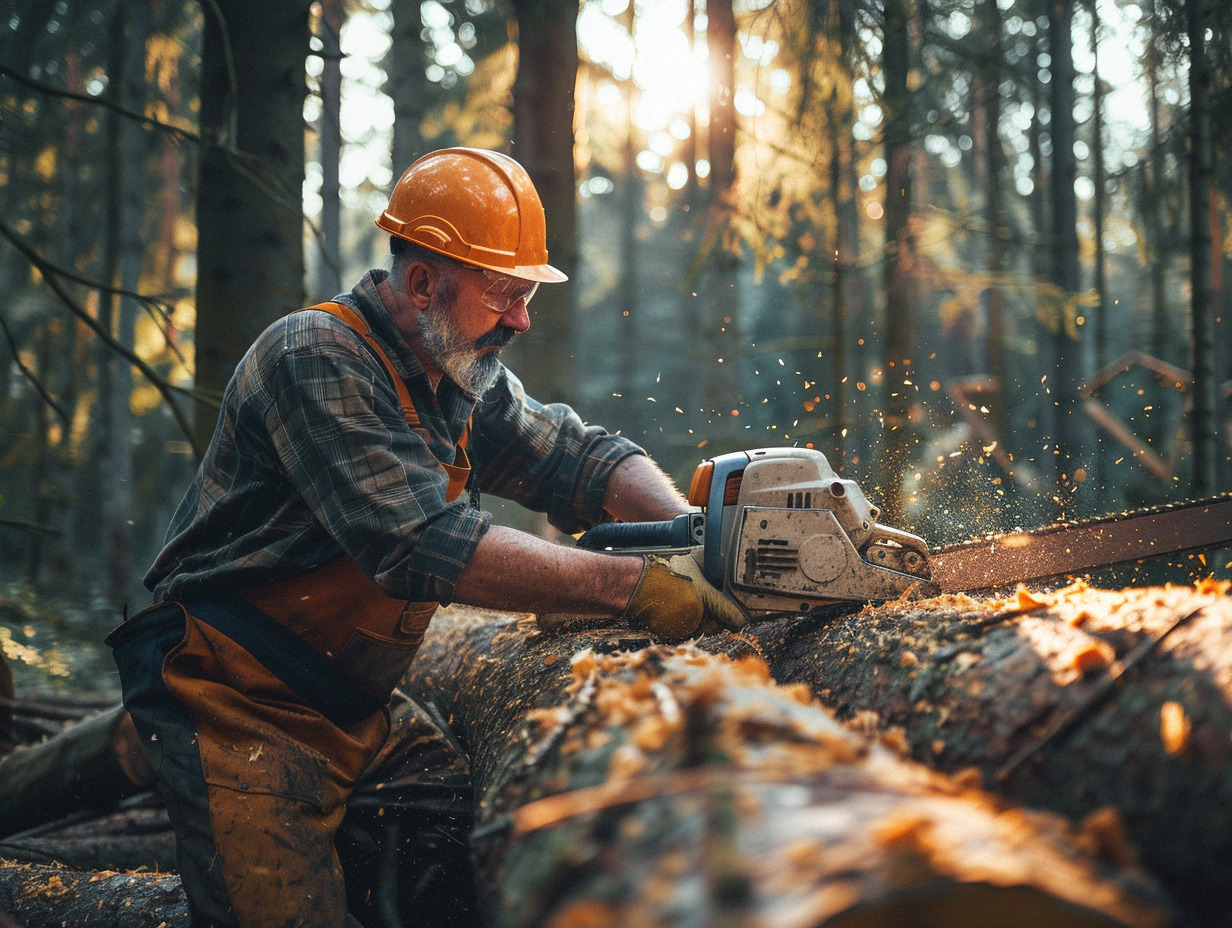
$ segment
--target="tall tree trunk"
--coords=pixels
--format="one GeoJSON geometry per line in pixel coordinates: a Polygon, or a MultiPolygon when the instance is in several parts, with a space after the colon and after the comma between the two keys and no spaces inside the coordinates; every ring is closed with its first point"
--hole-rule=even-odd
{"type": "MultiPolygon", "coordinates": [[[[1043,151],[1043,136],[1046,131],[1044,117],[1047,111],[1047,88],[1036,79],[1027,83],[1032,112],[1028,135],[1028,150],[1031,160],[1032,191],[1028,198],[1030,225],[1028,252],[1030,270],[1035,287],[1032,314],[1035,320],[1032,333],[1040,346],[1041,356],[1051,353],[1051,335],[1049,326],[1042,322],[1051,265],[1049,201],[1047,193],[1049,181],[1043,151]]],[[[1025,385],[1031,392],[1024,392],[1023,405],[1027,407],[1023,416],[1032,432],[1023,438],[1028,461],[1038,456],[1038,463],[1047,480],[1051,479],[1050,456],[1042,448],[1050,442],[1055,430],[1056,413],[1045,383],[1040,383],[1040,374],[1035,374],[1025,385]]],[[[1039,23],[1046,14],[1047,0],[1024,0],[1030,18],[1039,23]]],[[[1029,44],[1029,54],[1037,57],[1044,48],[1044,38],[1038,34],[1029,44]]]]}
{"type": "Polygon", "coordinates": [[[1050,103],[1050,131],[1052,146],[1050,199],[1052,204],[1050,233],[1052,274],[1050,282],[1055,302],[1051,336],[1053,370],[1049,378],[1049,394],[1044,405],[1053,407],[1053,432],[1045,437],[1050,446],[1043,452],[1052,458],[1059,489],[1055,496],[1063,515],[1069,511],[1072,482],[1084,462],[1083,429],[1077,406],[1077,392],[1083,381],[1084,369],[1082,330],[1076,326],[1077,300],[1081,286],[1080,258],[1077,238],[1076,161],[1074,152],[1075,132],[1074,105],[1075,101],[1072,38],[1072,0],[1049,0],[1048,38],[1051,58],[1050,103]]]}
{"type": "MultiPolygon", "coordinates": [[[[54,527],[58,532],[32,531],[23,556],[23,572],[28,582],[37,590],[62,589],[71,572],[71,552],[73,545],[88,544],[75,524],[82,514],[65,504],[73,498],[72,457],[62,451],[69,444],[71,423],[62,420],[56,411],[41,400],[34,414],[34,460],[29,482],[33,524],[54,527]],[[53,441],[54,433],[59,432],[63,443],[53,441]]],[[[35,326],[34,341],[35,367],[42,385],[57,398],[59,407],[70,417],[89,373],[73,361],[79,332],[67,313],[54,308],[47,318],[35,326]]],[[[93,243],[86,222],[81,221],[83,192],[81,178],[73,171],[59,171],[58,178],[62,185],[61,232],[56,253],[63,267],[79,266],[83,255],[91,252],[93,243]]],[[[80,104],[68,103],[62,146],[64,159],[80,158],[86,117],[80,104]]],[[[65,70],[69,90],[80,95],[85,90],[80,54],[74,51],[66,55],[65,70]]],[[[28,47],[14,41],[13,48],[23,51],[28,47]]]]}
{"type": "MultiPolygon", "coordinates": [[[[700,235],[704,235],[706,216],[704,192],[699,182],[697,167],[703,153],[698,137],[699,127],[698,112],[703,103],[700,99],[693,99],[687,115],[688,137],[682,144],[681,157],[687,168],[686,183],[680,192],[681,206],[689,218],[681,233],[682,241],[693,245],[700,235]]],[[[708,310],[704,302],[698,299],[696,271],[695,267],[692,273],[682,276],[678,296],[678,318],[683,329],[699,340],[707,330],[708,310]]],[[[692,416],[705,408],[707,367],[694,353],[682,360],[688,375],[685,379],[681,395],[683,400],[682,404],[692,416]]],[[[695,56],[698,42],[696,27],[698,12],[698,0],[687,0],[683,30],[685,34],[690,57],[695,56]]]]}
{"type": "MultiPolygon", "coordinates": [[[[848,345],[853,319],[855,271],[859,263],[859,214],[855,204],[855,140],[852,131],[854,122],[851,63],[852,28],[846,6],[837,0],[825,0],[823,22],[828,24],[828,30],[818,30],[821,35],[837,33],[837,40],[829,43],[838,53],[832,69],[830,92],[825,101],[829,152],[829,181],[835,237],[832,259],[831,296],[831,366],[830,407],[833,411],[830,427],[830,450],[826,453],[836,470],[841,470],[848,459],[848,445],[851,426],[848,383],[848,345]]],[[[813,8],[820,12],[820,3],[813,8]]]]}
{"type": "MultiPolygon", "coordinates": [[[[1169,254],[1163,220],[1163,179],[1165,164],[1161,133],[1160,98],[1160,25],[1159,0],[1151,0],[1149,29],[1145,65],[1149,105],[1150,147],[1145,171],[1146,177],[1145,189],[1148,244],[1147,249],[1150,277],[1150,313],[1151,353],[1162,360],[1171,362],[1173,336],[1167,289],[1167,262],[1169,254]]],[[[1164,438],[1161,433],[1149,436],[1157,440],[1164,438]]],[[[1163,421],[1152,418],[1151,423],[1161,425],[1163,421]]]]}
{"type": "Polygon", "coordinates": [[[711,74],[707,147],[710,169],[706,235],[702,246],[706,261],[702,294],[704,309],[709,314],[706,329],[711,352],[707,384],[707,408],[729,426],[726,430],[729,442],[737,435],[738,420],[729,415],[738,407],[741,396],[739,371],[740,355],[739,321],[740,303],[739,280],[739,258],[729,234],[737,207],[736,198],[737,169],[735,160],[737,121],[734,105],[737,29],[732,0],[708,0],[706,37],[711,74]]]}
{"type": "MultiPolygon", "coordinates": [[[[1109,299],[1104,238],[1108,205],[1104,137],[1104,99],[1105,89],[1100,76],[1099,57],[1100,18],[1097,0],[1087,0],[1091,20],[1089,41],[1092,58],[1092,78],[1093,82],[1091,135],[1092,179],[1095,188],[1092,205],[1092,218],[1094,245],[1093,256],[1095,303],[1091,310],[1094,320],[1094,367],[1101,371],[1110,360],[1109,352],[1111,303],[1109,299]]],[[[1092,486],[1103,486],[1104,456],[1101,452],[1103,445],[1103,437],[1094,440],[1089,450],[1092,486]]]]}
{"type": "Polygon", "coordinates": [[[721,202],[733,196],[736,179],[735,157],[737,125],[734,105],[735,83],[735,63],[737,48],[737,30],[732,0],[715,0],[707,3],[707,43],[712,70],[709,103],[708,155],[710,163],[709,183],[712,202],[721,202]]]}
{"type": "Polygon", "coordinates": [[[987,257],[989,284],[987,291],[987,344],[988,372],[998,392],[990,416],[996,441],[1006,444],[1010,435],[1008,405],[1010,395],[1006,357],[1007,336],[1004,307],[1004,286],[1008,265],[1009,230],[1001,185],[1005,163],[1000,133],[1001,121],[1001,103],[1000,88],[1005,71],[1001,37],[1002,19],[997,0],[983,0],[980,32],[987,36],[986,56],[980,69],[979,87],[985,115],[983,141],[985,160],[985,209],[988,232],[987,257]]]}
{"type": "MultiPolygon", "coordinates": [[[[32,464],[30,479],[32,502],[31,522],[39,526],[51,526],[61,520],[63,512],[61,495],[59,489],[63,450],[60,442],[65,440],[68,423],[63,422],[48,403],[40,401],[34,410],[32,464]]],[[[24,556],[24,575],[36,589],[51,589],[63,566],[65,547],[47,532],[33,531],[24,556]]],[[[43,387],[54,392],[56,383],[62,381],[60,357],[65,339],[63,320],[53,315],[36,326],[34,338],[34,368],[43,387]]]]}
{"type": "Polygon", "coordinates": [[[341,64],[340,33],[347,17],[342,0],[321,0],[321,33],[323,65],[319,83],[322,105],[319,123],[319,160],[322,174],[319,254],[316,267],[316,298],[328,299],[342,290],[341,271],[340,193],[339,170],[341,154],[341,64]]]}
{"type": "Polygon", "coordinates": [[[830,154],[829,175],[836,233],[836,239],[832,265],[831,296],[831,343],[830,360],[833,373],[830,390],[830,408],[834,411],[830,428],[830,449],[826,454],[837,470],[847,461],[846,447],[849,424],[847,404],[848,359],[847,350],[849,323],[849,269],[855,266],[854,232],[844,220],[848,172],[845,165],[844,148],[850,135],[848,120],[842,119],[832,97],[828,107],[827,121],[829,130],[830,154]]]}
{"type": "MultiPolygon", "coordinates": [[[[687,113],[688,137],[683,141],[681,149],[681,158],[687,169],[686,181],[681,193],[684,208],[694,221],[697,217],[695,211],[699,207],[700,200],[696,169],[699,153],[697,134],[698,127],[697,110],[699,101],[693,100],[687,113]]],[[[697,0],[687,0],[682,29],[685,35],[690,58],[695,54],[697,38],[696,34],[697,0]]]]}
{"type": "Polygon", "coordinates": [[[578,259],[576,190],[577,185],[574,155],[574,97],[578,67],[577,24],[577,0],[513,0],[518,27],[518,69],[513,90],[514,139],[511,154],[526,168],[542,199],[547,217],[547,244],[551,263],[570,276],[570,282],[540,287],[532,307],[532,327],[517,340],[513,356],[520,361],[517,368],[531,394],[548,401],[574,401],[576,393],[574,329],[578,259]]]}
{"type": "MultiPolygon", "coordinates": [[[[271,321],[304,304],[303,214],[305,62],[309,47],[309,0],[294,0],[273,6],[237,0],[220,0],[205,6],[200,118],[202,143],[197,199],[198,249],[197,276],[196,387],[205,394],[219,398],[242,354],[271,321]]],[[[194,442],[200,452],[214,431],[218,411],[209,402],[197,402],[194,442]]]]}
{"type": "Polygon", "coordinates": [[[909,84],[913,58],[911,36],[912,0],[886,0],[884,5],[883,58],[885,85],[883,96],[883,135],[886,165],[884,213],[885,231],[885,291],[883,401],[884,418],[881,463],[879,470],[880,496],[889,521],[902,523],[904,511],[903,478],[910,464],[911,442],[909,413],[915,394],[911,368],[915,337],[913,296],[914,286],[914,246],[911,230],[912,190],[912,95],[909,84]]]}
{"type": "MultiPolygon", "coordinates": [[[[620,190],[621,195],[619,249],[619,295],[617,306],[620,316],[618,320],[619,382],[622,386],[634,384],[639,362],[645,347],[640,340],[643,304],[639,301],[638,277],[639,267],[637,246],[639,229],[644,211],[644,201],[641,171],[637,161],[639,141],[635,118],[638,88],[630,68],[630,75],[624,83],[625,131],[622,159],[623,177],[620,190]]],[[[630,2],[621,17],[632,47],[636,50],[636,3],[630,2]]]]}
{"type": "MultiPolygon", "coordinates": [[[[134,472],[131,403],[133,380],[131,364],[101,342],[97,347],[100,397],[97,431],[99,470],[98,498],[101,504],[102,551],[106,552],[105,597],[114,609],[129,598],[132,551],[133,490],[134,472]]],[[[104,244],[105,279],[127,291],[138,292],[145,244],[143,226],[150,134],[115,114],[108,114],[110,159],[107,204],[107,240],[104,244]]],[[[113,34],[118,52],[114,63],[112,91],[119,104],[134,112],[144,112],[146,45],[151,23],[151,10],[147,0],[139,0],[116,12],[113,34]]],[[[122,346],[134,348],[137,307],[135,299],[102,294],[100,322],[122,346]]]]}
{"type": "Polygon", "coordinates": [[[423,136],[421,127],[430,93],[426,72],[427,63],[422,36],[423,26],[420,13],[422,0],[392,0],[390,7],[393,17],[390,49],[384,60],[384,68],[389,76],[388,91],[394,105],[394,124],[391,148],[393,174],[396,179],[419,157],[427,153],[427,143],[423,136]]]}
{"type": "Polygon", "coordinates": [[[1091,16],[1090,47],[1093,62],[1092,137],[1093,181],[1095,189],[1093,203],[1093,231],[1095,239],[1094,258],[1094,280],[1097,302],[1093,310],[1095,324],[1094,328],[1095,368],[1101,371],[1109,360],[1109,326],[1106,263],[1104,243],[1105,220],[1107,211],[1106,166],[1104,143],[1104,86],[1101,79],[1099,65],[1099,44],[1100,19],[1097,0],[1088,0],[1088,8],[1091,16]]]}
{"type": "Polygon", "coordinates": [[[912,757],[947,772],[977,768],[986,787],[1013,801],[1053,810],[1080,822],[1114,807],[1124,822],[1125,837],[1108,830],[1109,849],[1140,858],[1194,916],[1193,925],[1232,925],[1227,899],[1232,898],[1232,752],[1232,601],[1219,585],[1100,591],[1079,584],[1050,595],[1022,593],[1004,600],[957,596],[889,605],[874,610],[836,609],[759,624],[753,630],[778,682],[803,684],[841,716],[905,741],[912,757]]]}
{"type": "Polygon", "coordinates": [[[1212,296],[1211,228],[1212,168],[1211,128],[1211,66],[1206,49],[1207,12],[1204,0],[1190,0],[1186,6],[1189,47],[1190,133],[1189,189],[1191,293],[1191,361],[1193,399],[1190,420],[1190,440],[1193,454],[1191,494],[1196,497],[1209,496],[1216,491],[1216,455],[1219,426],[1216,417],[1216,387],[1214,373],[1214,312],[1212,296]]]}

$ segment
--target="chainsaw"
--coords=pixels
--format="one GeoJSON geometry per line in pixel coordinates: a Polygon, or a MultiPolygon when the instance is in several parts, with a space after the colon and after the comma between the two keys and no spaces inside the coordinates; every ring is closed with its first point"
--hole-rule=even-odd
{"type": "Polygon", "coordinates": [[[1134,514],[993,536],[933,550],[917,535],[879,524],[880,511],[852,480],[839,477],[819,450],[794,448],[766,448],[720,455],[700,463],[693,476],[687,500],[696,510],[663,522],[600,524],[579,537],[578,546],[592,550],[691,553],[709,580],[733,597],[751,615],[806,611],[828,603],[884,601],[912,592],[922,595],[993,588],[1196,549],[1209,549],[1232,544],[1232,495],[1134,514]]]}

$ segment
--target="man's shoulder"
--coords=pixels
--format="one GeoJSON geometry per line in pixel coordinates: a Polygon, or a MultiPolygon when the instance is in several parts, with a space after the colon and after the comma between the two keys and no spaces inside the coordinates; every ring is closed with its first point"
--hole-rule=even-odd
{"type": "Polygon", "coordinates": [[[318,304],[291,312],[275,320],[260,336],[255,346],[262,354],[280,356],[290,353],[337,348],[348,354],[363,354],[363,336],[348,323],[327,311],[318,304]]]}

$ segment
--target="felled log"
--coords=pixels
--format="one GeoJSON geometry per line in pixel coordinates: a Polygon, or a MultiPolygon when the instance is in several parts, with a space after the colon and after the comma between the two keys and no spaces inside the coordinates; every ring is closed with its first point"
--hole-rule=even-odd
{"type": "Polygon", "coordinates": [[[82,871],[46,864],[21,864],[0,860],[0,912],[11,913],[24,928],[161,928],[183,928],[188,925],[188,911],[178,876],[156,873],[120,873],[112,871],[82,871]]]}
{"type": "Polygon", "coordinates": [[[984,786],[1015,802],[1059,812],[1073,820],[1106,823],[1107,843],[1127,859],[1136,854],[1198,925],[1232,925],[1232,604],[1226,583],[1104,591],[1078,584],[1048,594],[1021,589],[1013,597],[985,600],[956,596],[783,618],[756,626],[753,635],[779,681],[802,683],[841,718],[902,743],[912,757],[942,771],[978,770],[984,786]]]}
{"type": "Polygon", "coordinates": [[[506,616],[446,610],[437,616],[404,685],[417,699],[437,705],[468,752],[477,800],[474,846],[479,893],[489,924],[499,926],[647,925],[804,928],[843,924],[1160,925],[1165,920],[1148,880],[1083,852],[1086,837],[1053,816],[1003,808],[964,781],[928,772],[839,724],[801,688],[771,683],[765,664],[753,654],[736,661],[689,647],[667,648],[607,627],[548,637],[506,616]]]}
{"type": "Polygon", "coordinates": [[[76,870],[112,871],[143,870],[172,871],[175,867],[174,837],[165,809],[153,793],[145,793],[121,803],[114,811],[84,811],[0,840],[0,859],[14,862],[54,864],[76,870]]]}

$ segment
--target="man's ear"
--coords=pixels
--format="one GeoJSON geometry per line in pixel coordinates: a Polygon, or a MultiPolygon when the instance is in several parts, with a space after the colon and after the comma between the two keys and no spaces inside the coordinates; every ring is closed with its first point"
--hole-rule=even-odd
{"type": "Polygon", "coordinates": [[[416,261],[410,263],[405,271],[404,288],[406,294],[417,309],[425,309],[429,304],[436,285],[436,274],[430,266],[423,262],[416,261]]]}

